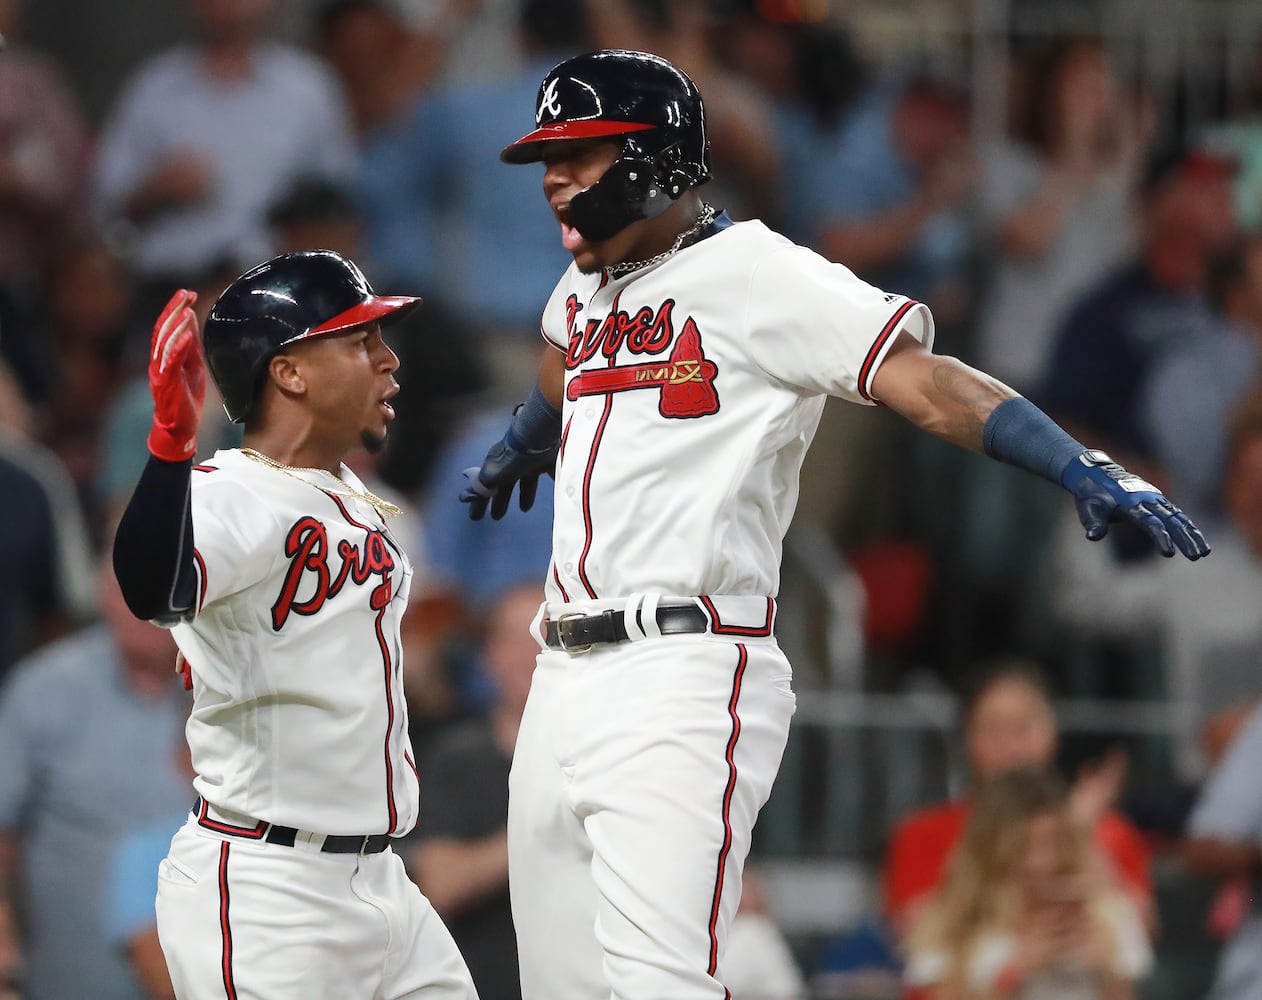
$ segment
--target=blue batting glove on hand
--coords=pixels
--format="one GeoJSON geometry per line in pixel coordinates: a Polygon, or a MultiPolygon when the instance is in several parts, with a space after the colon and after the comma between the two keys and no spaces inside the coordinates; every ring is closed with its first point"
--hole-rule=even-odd
{"type": "Polygon", "coordinates": [[[516,447],[510,430],[501,440],[491,447],[481,467],[472,467],[463,471],[469,482],[458,498],[461,502],[469,504],[469,515],[472,520],[482,520],[489,506],[492,520],[502,519],[508,509],[514,484],[518,485],[519,508],[524,512],[530,510],[536,497],[539,477],[545,473],[553,475],[560,442],[536,451],[516,447]]]}
{"type": "Polygon", "coordinates": [[[1209,554],[1210,548],[1201,532],[1187,516],[1152,485],[1117,464],[1104,452],[1088,449],[1072,460],[1062,473],[1061,483],[1073,496],[1079,518],[1090,540],[1099,540],[1106,535],[1109,521],[1129,521],[1144,530],[1165,557],[1173,557],[1176,548],[1191,561],[1209,554]]]}

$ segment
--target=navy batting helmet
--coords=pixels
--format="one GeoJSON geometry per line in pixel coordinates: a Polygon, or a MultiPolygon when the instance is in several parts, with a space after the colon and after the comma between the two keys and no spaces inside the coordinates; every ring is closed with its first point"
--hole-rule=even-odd
{"type": "Polygon", "coordinates": [[[633,222],[658,215],[685,191],[711,179],[702,97],[691,79],[665,59],[648,53],[626,50],[604,50],[573,57],[550,70],[537,92],[536,129],[503,149],[500,159],[513,164],[540,161],[545,143],[557,140],[622,136],[622,154],[598,182],[571,198],[570,213],[572,224],[584,237],[595,242],[605,241],[633,222]]]}
{"type": "Polygon", "coordinates": [[[203,347],[209,368],[223,399],[230,420],[241,423],[253,407],[269,360],[284,346],[311,337],[336,333],[376,322],[384,323],[404,317],[421,303],[420,297],[377,296],[356,264],[330,249],[287,253],[262,263],[237,278],[216,300],[203,327],[203,347]]]}

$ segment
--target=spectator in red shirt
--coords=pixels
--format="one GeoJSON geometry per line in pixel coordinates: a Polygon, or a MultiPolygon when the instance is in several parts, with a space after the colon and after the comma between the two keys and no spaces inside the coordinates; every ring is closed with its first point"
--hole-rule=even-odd
{"type": "MultiPolygon", "coordinates": [[[[1013,769],[1052,766],[1059,738],[1047,680],[1030,664],[1020,661],[1004,661],[989,669],[967,697],[962,710],[963,737],[971,781],[976,785],[1013,769]]],[[[897,826],[890,841],[883,872],[883,900],[885,913],[896,934],[901,937],[917,909],[945,880],[947,865],[967,823],[971,807],[970,796],[913,813],[897,826]]],[[[1072,798],[1075,815],[1091,826],[1097,846],[1111,863],[1112,873],[1147,918],[1153,912],[1149,849],[1138,830],[1111,807],[1125,774],[1125,758],[1119,754],[1083,771],[1074,783],[1072,798]]]]}

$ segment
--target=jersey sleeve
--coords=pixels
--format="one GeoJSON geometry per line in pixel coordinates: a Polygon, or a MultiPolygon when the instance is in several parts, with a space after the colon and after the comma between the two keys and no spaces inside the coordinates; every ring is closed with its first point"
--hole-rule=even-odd
{"type": "Polygon", "coordinates": [[[873,404],[870,381],[899,332],[904,329],[927,347],[933,347],[933,319],[927,307],[903,295],[887,293],[859,279],[846,267],[829,261],[807,248],[789,244],[773,249],[754,267],[749,284],[746,317],[749,348],[756,364],[773,377],[804,392],[837,396],[856,402],[873,404]]]}
{"type": "MultiPolygon", "coordinates": [[[[570,311],[576,307],[570,301],[572,294],[577,304],[576,280],[576,267],[572,264],[555,287],[544,309],[541,322],[541,334],[548,343],[565,352],[569,345],[570,311]]],[[[576,323],[581,321],[581,311],[576,313],[576,323]]]]}
{"type": "Polygon", "coordinates": [[[239,592],[268,574],[276,560],[284,557],[284,540],[289,533],[279,529],[270,508],[241,483],[227,478],[215,479],[217,472],[211,472],[202,480],[195,479],[192,497],[194,556],[197,578],[197,595],[194,611],[197,615],[209,604],[220,598],[239,592]]]}

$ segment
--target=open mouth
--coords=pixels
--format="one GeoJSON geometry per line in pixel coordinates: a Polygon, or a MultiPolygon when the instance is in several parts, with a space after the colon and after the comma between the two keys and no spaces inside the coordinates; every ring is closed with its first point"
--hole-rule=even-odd
{"type": "Polygon", "coordinates": [[[554,212],[560,225],[562,246],[568,251],[572,252],[578,249],[584,241],[584,237],[579,232],[570,222],[569,203],[554,207],[554,212]]]}
{"type": "Polygon", "coordinates": [[[379,399],[378,406],[384,417],[388,421],[395,419],[395,411],[390,401],[399,391],[399,386],[395,384],[379,399]]]}

